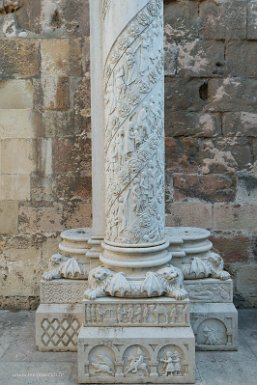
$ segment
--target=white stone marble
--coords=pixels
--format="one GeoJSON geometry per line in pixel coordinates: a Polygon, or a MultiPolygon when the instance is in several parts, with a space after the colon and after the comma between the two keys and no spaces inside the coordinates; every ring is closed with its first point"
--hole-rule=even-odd
{"type": "Polygon", "coordinates": [[[237,350],[238,328],[238,314],[235,306],[231,303],[209,303],[201,304],[191,304],[190,314],[192,327],[195,335],[196,343],[196,350],[218,350],[222,351],[237,350]]]}
{"type": "Polygon", "coordinates": [[[230,279],[230,274],[224,270],[224,263],[222,258],[213,248],[213,244],[209,239],[210,235],[210,231],[199,228],[183,227],[166,227],[166,233],[169,243],[169,250],[172,254],[172,262],[174,265],[182,270],[185,280],[201,279],[208,278],[215,278],[224,281],[230,279]]]}
{"type": "MultiPolygon", "coordinates": [[[[102,30],[102,17],[94,17],[102,14],[102,0],[95,0],[90,2],[90,16],[91,20],[90,29],[90,39],[95,43],[90,45],[91,79],[91,115],[92,137],[92,209],[93,215],[92,236],[93,238],[97,237],[104,238],[105,226],[105,213],[104,209],[105,199],[104,156],[104,100],[103,77],[103,43],[102,39],[103,35],[102,30]]],[[[87,256],[92,257],[92,254],[87,256]]]]}
{"type": "Polygon", "coordinates": [[[79,366],[78,379],[80,383],[121,384],[150,383],[154,384],[161,383],[187,383],[194,383],[195,379],[195,359],[194,336],[190,327],[115,327],[83,327],[80,331],[78,339],[78,348],[79,366]]]}
{"type": "Polygon", "coordinates": [[[190,301],[194,303],[233,303],[233,282],[231,278],[225,281],[222,281],[218,279],[206,278],[208,279],[194,280],[185,280],[184,284],[187,292],[188,292],[190,301]]]}
{"type": "Polygon", "coordinates": [[[36,315],[36,345],[39,351],[77,351],[77,340],[79,331],[83,323],[83,304],[41,304],[37,310],[36,315]]]}
{"type": "Polygon", "coordinates": [[[81,303],[83,299],[85,290],[88,288],[88,280],[78,280],[60,279],[56,280],[49,281],[41,280],[40,285],[40,300],[41,304],[72,304],[81,303]]]}
{"type": "Polygon", "coordinates": [[[177,300],[161,297],[162,298],[142,299],[125,299],[121,300],[116,298],[105,298],[92,301],[84,301],[85,317],[84,326],[110,326],[114,327],[143,326],[157,326],[161,327],[184,326],[190,326],[189,313],[189,300],[177,300]]]}
{"type": "Polygon", "coordinates": [[[53,255],[50,260],[51,264],[50,271],[43,273],[43,279],[50,281],[56,279],[60,279],[64,278],[69,279],[87,279],[90,268],[90,260],[86,254],[89,248],[90,248],[89,241],[91,239],[92,229],[90,228],[81,228],[75,229],[66,230],[61,233],[61,241],[59,245],[59,252],[53,255]]]}

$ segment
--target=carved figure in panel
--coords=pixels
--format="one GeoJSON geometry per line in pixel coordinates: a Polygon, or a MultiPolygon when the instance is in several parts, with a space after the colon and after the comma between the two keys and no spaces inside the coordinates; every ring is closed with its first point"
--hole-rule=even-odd
{"type": "Polygon", "coordinates": [[[111,350],[111,349],[103,345],[99,346],[97,346],[90,351],[89,356],[89,371],[90,375],[100,375],[98,376],[109,374],[107,375],[114,376],[115,374],[115,358],[114,354],[111,350]]]}
{"type": "Polygon", "coordinates": [[[230,274],[224,270],[224,263],[222,257],[218,254],[212,251],[209,251],[206,256],[201,258],[195,256],[190,264],[185,264],[181,266],[185,279],[196,279],[211,278],[215,278],[223,280],[227,280],[230,278],[230,274]]]}
{"type": "Polygon", "coordinates": [[[181,349],[175,346],[169,346],[162,349],[158,356],[159,356],[159,371],[160,375],[171,376],[179,376],[183,375],[183,370],[182,366],[183,358],[183,353],[181,349]]]}
{"type": "Polygon", "coordinates": [[[227,333],[227,329],[225,325],[221,320],[215,319],[209,319],[204,321],[203,321],[199,326],[196,332],[196,343],[199,345],[226,345],[228,340],[227,333]]]}
{"type": "MultiPolygon", "coordinates": [[[[86,298],[93,300],[99,297],[111,296],[114,297],[137,297],[142,298],[159,296],[164,295],[177,299],[183,300],[183,299],[187,298],[187,293],[184,288],[183,283],[183,276],[180,270],[171,265],[153,272],[148,272],[141,282],[130,280],[126,273],[116,273],[104,267],[98,267],[90,271],[88,279],[89,287],[84,294],[86,298]]],[[[141,318],[143,313],[140,304],[136,310],[134,307],[134,318],[141,318]]]]}
{"type": "Polygon", "coordinates": [[[127,349],[124,356],[124,360],[125,364],[124,369],[124,374],[126,377],[129,373],[133,374],[136,374],[148,376],[149,374],[149,370],[148,366],[149,356],[142,347],[136,346],[127,349]]]}
{"type": "Polygon", "coordinates": [[[79,262],[74,258],[67,257],[57,253],[52,256],[51,259],[53,266],[57,266],[53,270],[43,273],[42,278],[48,281],[55,279],[59,279],[63,278],[68,279],[88,279],[88,271],[87,266],[83,263],[79,262]]]}

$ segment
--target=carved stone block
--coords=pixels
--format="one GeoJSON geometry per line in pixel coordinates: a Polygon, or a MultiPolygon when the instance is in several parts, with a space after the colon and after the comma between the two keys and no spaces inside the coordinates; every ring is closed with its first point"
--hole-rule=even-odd
{"type": "Polygon", "coordinates": [[[236,308],[232,303],[228,304],[214,303],[206,303],[204,304],[191,304],[191,323],[195,336],[197,350],[218,350],[222,351],[231,350],[237,350],[238,318],[238,314],[236,308]]]}
{"type": "Polygon", "coordinates": [[[195,358],[194,337],[191,327],[120,327],[116,328],[110,327],[103,328],[99,327],[83,327],[80,331],[78,339],[78,382],[90,384],[95,383],[109,384],[162,383],[194,383],[195,377],[194,369],[195,367],[195,358]]]}
{"type": "Polygon", "coordinates": [[[185,280],[184,283],[186,291],[188,292],[190,301],[196,303],[233,303],[233,283],[231,279],[224,281],[218,279],[206,278],[208,279],[196,280],[185,280]]]}
{"type": "Polygon", "coordinates": [[[175,326],[190,326],[189,311],[189,300],[183,300],[180,301],[169,298],[161,297],[163,298],[139,299],[125,299],[121,301],[116,298],[104,298],[93,301],[84,301],[85,307],[85,319],[84,326],[121,326],[164,326],[168,327],[175,326]]]}
{"type": "Polygon", "coordinates": [[[45,304],[41,304],[36,312],[36,342],[37,348],[41,351],[77,351],[77,339],[79,331],[82,325],[83,317],[83,307],[79,304],[74,305],[70,304],[54,305],[56,304],[49,305],[45,304]]]}
{"type": "Polygon", "coordinates": [[[83,299],[83,295],[85,291],[88,287],[88,280],[73,280],[61,279],[57,280],[49,281],[41,280],[40,285],[40,299],[41,303],[46,304],[71,304],[80,303],[83,299]]]}

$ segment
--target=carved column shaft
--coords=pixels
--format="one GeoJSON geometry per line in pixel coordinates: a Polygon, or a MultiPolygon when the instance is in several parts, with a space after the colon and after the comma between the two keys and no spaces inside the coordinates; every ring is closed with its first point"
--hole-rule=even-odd
{"type": "MultiPolygon", "coordinates": [[[[152,248],[152,252],[167,248],[164,237],[165,219],[164,196],[164,84],[163,53],[163,2],[159,0],[111,0],[102,2],[103,33],[104,90],[105,144],[105,210],[106,222],[104,247],[106,251],[101,257],[102,262],[114,266],[126,266],[126,262],[117,263],[106,255],[115,252],[115,248],[125,248],[128,253],[140,253],[143,260],[147,253],[141,252],[140,248],[152,248]]],[[[167,254],[164,260],[154,258],[148,265],[160,265],[168,261],[167,254]]]]}

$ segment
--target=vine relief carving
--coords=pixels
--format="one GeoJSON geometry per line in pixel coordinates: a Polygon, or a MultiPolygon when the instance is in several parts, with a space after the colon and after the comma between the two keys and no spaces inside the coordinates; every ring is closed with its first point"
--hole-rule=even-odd
{"type": "Polygon", "coordinates": [[[162,44],[162,1],[156,0],[151,0],[141,11],[137,13],[114,43],[105,63],[104,77],[105,81],[105,164],[106,186],[106,239],[111,242],[131,244],[150,243],[164,240],[164,176],[163,111],[163,57],[160,48],[162,44]]]}

